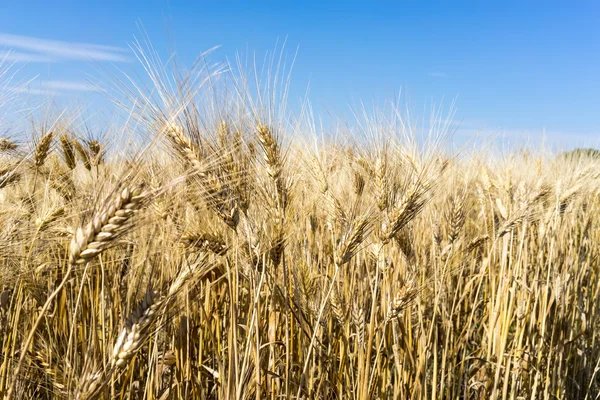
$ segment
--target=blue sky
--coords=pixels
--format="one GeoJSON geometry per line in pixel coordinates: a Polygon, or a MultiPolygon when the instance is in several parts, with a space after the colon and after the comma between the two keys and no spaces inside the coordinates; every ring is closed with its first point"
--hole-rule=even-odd
{"type": "Polygon", "coordinates": [[[264,54],[286,38],[287,49],[298,54],[293,72],[292,95],[302,96],[310,83],[309,98],[318,114],[345,114],[350,104],[361,102],[381,104],[401,92],[410,109],[427,111],[434,105],[449,106],[455,99],[455,120],[461,122],[460,131],[467,134],[481,128],[516,142],[528,137],[539,138],[543,131],[549,143],[563,146],[600,145],[600,4],[595,2],[513,1],[493,2],[480,1],[396,2],[212,2],[174,0],[120,1],[3,1],[0,7],[0,54],[12,48],[11,58],[18,63],[20,77],[37,79],[31,86],[33,94],[45,100],[50,95],[58,102],[94,98],[86,81],[104,68],[132,69],[139,66],[127,50],[135,35],[140,36],[139,23],[143,24],[155,47],[166,56],[171,48],[175,48],[178,58],[188,65],[203,51],[217,45],[221,46],[210,58],[216,61],[234,58],[237,52],[264,54]]]}

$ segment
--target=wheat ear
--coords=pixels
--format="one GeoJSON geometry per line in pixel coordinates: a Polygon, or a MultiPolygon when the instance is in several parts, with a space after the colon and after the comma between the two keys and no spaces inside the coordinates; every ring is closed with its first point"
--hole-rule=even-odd
{"type": "Polygon", "coordinates": [[[222,178],[208,169],[206,163],[202,161],[200,149],[185,135],[182,128],[176,125],[169,125],[165,132],[176,151],[180,153],[191,166],[195,174],[202,178],[202,189],[206,192],[207,204],[230,228],[236,230],[239,220],[239,209],[237,199],[229,197],[231,190],[222,178]]]}
{"type": "Polygon", "coordinates": [[[0,151],[9,151],[14,150],[17,148],[17,144],[16,144],[10,140],[5,138],[0,138],[0,151]]]}
{"type": "Polygon", "coordinates": [[[81,143],[77,140],[73,138],[72,141],[73,146],[79,155],[84,165],[84,166],[87,170],[91,170],[91,164],[90,155],[87,149],[85,149],[81,143]]]}
{"type": "Polygon", "coordinates": [[[185,136],[181,127],[173,125],[166,129],[166,134],[172,143],[174,147],[202,176],[204,167],[199,158],[199,149],[185,136]]]}
{"type": "Polygon", "coordinates": [[[92,221],[83,228],[78,228],[76,233],[70,244],[70,256],[69,261],[72,265],[85,263],[99,254],[107,248],[117,235],[121,234],[126,226],[126,223],[130,218],[139,208],[142,201],[146,197],[141,186],[130,188],[125,187],[117,197],[99,212],[95,216],[92,221]]]}
{"type": "Polygon", "coordinates": [[[41,167],[44,163],[48,155],[50,148],[54,135],[53,131],[50,131],[43,135],[35,150],[34,155],[34,161],[36,167],[41,167]]]}
{"type": "Polygon", "coordinates": [[[103,159],[103,154],[102,149],[100,143],[96,140],[90,140],[87,142],[93,164],[97,166],[98,165],[103,164],[104,160],[103,159]]]}
{"type": "Polygon", "coordinates": [[[111,367],[123,368],[141,346],[150,332],[150,328],[155,320],[157,313],[163,302],[154,291],[149,290],[133,313],[128,318],[124,328],[118,338],[113,349],[113,353],[111,363],[111,367]]]}
{"type": "Polygon", "coordinates": [[[72,170],[76,167],[76,162],[75,149],[72,141],[67,135],[63,134],[59,138],[62,149],[64,160],[68,168],[72,170]]]}
{"type": "Polygon", "coordinates": [[[259,124],[257,130],[259,142],[264,151],[264,159],[267,173],[275,185],[276,192],[277,206],[281,211],[285,210],[288,202],[289,192],[283,176],[283,160],[277,138],[267,126],[259,124]]]}

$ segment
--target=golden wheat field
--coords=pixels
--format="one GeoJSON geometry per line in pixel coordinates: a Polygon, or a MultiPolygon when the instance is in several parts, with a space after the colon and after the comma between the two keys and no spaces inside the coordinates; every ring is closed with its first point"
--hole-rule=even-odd
{"type": "Polygon", "coordinates": [[[63,113],[34,124],[24,139],[7,136],[0,140],[0,389],[3,398],[125,399],[596,399],[600,393],[600,228],[600,158],[592,151],[580,151],[564,157],[526,151],[489,158],[483,150],[447,151],[444,128],[418,139],[418,129],[395,112],[371,114],[329,136],[303,110],[295,118],[286,107],[286,81],[272,71],[267,79],[202,64],[179,75],[152,56],[139,56],[152,84],[147,88],[116,79],[121,106],[131,117],[121,128],[100,137],[89,137],[63,113]]]}

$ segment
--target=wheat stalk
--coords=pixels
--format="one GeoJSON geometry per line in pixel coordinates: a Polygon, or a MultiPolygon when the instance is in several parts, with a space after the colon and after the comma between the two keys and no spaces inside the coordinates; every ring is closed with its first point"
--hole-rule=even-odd
{"type": "Polygon", "coordinates": [[[135,354],[142,346],[151,334],[158,317],[164,314],[169,306],[184,286],[193,279],[206,273],[209,266],[203,259],[185,268],[183,268],[169,286],[165,294],[161,295],[152,289],[147,290],[145,295],[131,314],[127,317],[124,328],[120,332],[114,344],[110,361],[107,369],[96,370],[86,373],[77,390],[76,399],[93,399],[97,397],[115,372],[126,367],[135,354]]]}

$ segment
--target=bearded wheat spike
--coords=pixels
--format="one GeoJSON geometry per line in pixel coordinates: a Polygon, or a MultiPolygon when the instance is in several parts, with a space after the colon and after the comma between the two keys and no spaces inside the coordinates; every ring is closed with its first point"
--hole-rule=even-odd
{"type": "Polygon", "coordinates": [[[288,191],[288,187],[283,176],[283,162],[281,153],[277,138],[270,128],[265,125],[259,124],[257,127],[258,139],[260,144],[264,151],[264,159],[267,173],[273,182],[276,190],[277,207],[282,211],[286,209],[289,195],[288,191]]]}
{"type": "Polygon", "coordinates": [[[307,316],[312,316],[312,311],[310,305],[310,299],[314,298],[316,287],[314,277],[305,263],[300,263],[297,269],[294,270],[292,274],[295,300],[297,305],[302,313],[303,313],[307,316]]]}
{"type": "Polygon", "coordinates": [[[346,318],[347,313],[345,299],[342,293],[335,287],[329,299],[331,311],[337,323],[341,326],[343,326],[346,318]]]}
{"type": "Polygon", "coordinates": [[[94,370],[92,371],[87,371],[82,374],[82,377],[79,382],[75,396],[74,396],[76,400],[92,400],[97,398],[101,392],[103,386],[107,379],[104,370],[94,370]]]}
{"type": "Polygon", "coordinates": [[[47,361],[51,358],[39,351],[30,352],[30,356],[34,363],[49,377],[55,390],[60,393],[64,392],[65,386],[61,381],[63,381],[50,361],[47,361]]]}
{"type": "Polygon", "coordinates": [[[495,181],[490,176],[487,168],[483,167],[481,170],[480,175],[484,190],[486,195],[490,195],[491,193],[495,191],[497,186],[495,181]]]}
{"type": "Polygon", "coordinates": [[[357,340],[360,347],[364,346],[365,340],[365,311],[357,302],[353,302],[352,311],[352,322],[356,330],[357,340]]]}
{"type": "Polygon", "coordinates": [[[402,311],[410,305],[411,301],[415,299],[418,293],[417,289],[412,280],[406,283],[398,292],[390,304],[387,313],[386,319],[386,323],[387,323],[399,316],[402,311]]]}
{"type": "Polygon", "coordinates": [[[530,220],[532,219],[530,207],[527,207],[529,203],[525,203],[521,208],[516,211],[513,215],[509,215],[507,220],[500,226],[496,235],[496,238],[500,238],[507,234],[512,232],[518,225],[529,219],[530,220]]]}
{"type": "Polygon", "coordinates": [[[227,147],[229,141],[230,135],[230,130],[228,125],[226,121],[225,120],[221,120],[218,127],[218,142],[220,147],[225,148],[227,147]]]}
{"type": "Polygon", "coordinates": [[[83,146],[77,139],[73,138],[72,141],[73,146],[77,152],[84,165],[84,166],[87,170],[91,170],[91,164],[90,155],[87,149],[86,150],[83,146]]]}
{"type": "Polygon", "coordinates": [[[180,126],[172,125],[166,130],[166,134],[173,144],[175,148],[203,177],[204,173],[204,166],[200,160],[200,151],[191,141],[191,140],[184,135],[183,130],[180,126]]]}
{"type": "Polygon", "coordinates": [[[76,390],[75,399],[95,399],[99,397],[104,387],[111,377],[115,370],[125,368],[129,361],[139,349],[150,334],[152,326],[164,304],[164,300],[160,298],[154,290],[148,290],[143,298],[135,309],[128,317],[126,321],[125,326],[119,335],[113,347],[113,351],[108,369],[92,367],[87,369],[76,390]]]}
{"type": "Polygon", "coordinates": [[[173,280],[168,289],[164,303],[166,305],[170,304],[181,289],[191,280],[196,277],[200,277],[211,270],[210,264],[207,264],[205,258],[201,257],[200,260],[191,265],[187,266],[181,270],[175,279],[173,280]]]}
{"type": "Polygon", "coordinates": [[[126,223],[134,213],[138,210],[143,199],[146,197],[141,186],[137,186],[131,189],[127,188],[122,189],[121,193],[110,203],[94,216],[93,220],[83,228],[78,228],[75,235],[70,244],[70,257],[69,259],[71,264],[82,264],[90,260],[95,257],[107,248],[112,240],[123,231],[126,223]]]}
{"type": "Polygon", "coordinates": [[[355,172],[353,176],[353,185],[354,193],[355,193],[357,197],[361,197],[363,195],[365,186],[365,180],[363,176],[363,175],[358,172],[355,172]]]}
{"type": "Polygon", "coordinates": [[[96,140],[90,140],[87,142],[90,152],[91,158],[93,161],[94,165],[99,165],[103,163],[103,156],[101,147],[100,143],[96,140]]]}
{"type": "Polygon", "coordinates": [[[382,242],[387,243],[422,210],[425,205],[427,200],[426,196],[429,186],[424,184],[422,185],[417,184],[405,195],[394,209],[390,219],[390,223],[382,233],[381,238],[382,242]]]}
{"type": "Polygon", "coordinates": [[[52,131],[50,131],[43,135],[35,149],[34,155],[34,159],[36,167],[41,167],[44,163],[48,155],[54,134],[52,131]]]}
{"type": "Polygon", "coordinates": [[[43,231],[51,224],[64,214],[64,207],[59,207],[50,211],[45,215],[41,217],[36,219],[35,223],[39,231],[43,231]]]}
{"type": "Polygon", "coordinates": [[[65,163],[69,169],[73,170],[76,166],[76,161],[75,148],[71,139],[65,134],[63,134],[59,138],[65,163]]]}
{"type": "Polygon", "coordinates": [[[375,162],[375,174],[377,185],[377,204],[380,211],[384,211],[388,207],[389,203],[388,195],[389,193],[389,181],[387,175],[387,157],[378,157],[375,162]]]}
{"type": "Polygon", "coordinates": [[[450,211],[447,220],[448,220],[449,230],[448,239],[450,243],[454,243],[458,238],[459,234],[465,223],[466,219],[466,215],[464,211],[464,207],[465,203],[464,196],[460,200],[452,199],[450,211]]]}
{"type": "Polygon", "coordinates": [[[105,385],[110,379],[115,370],[125,368],[131,359],[151,334],[153,326],[159,316],[164,313],[182,287],[194,277],[206,271],[207,264],[202,260],[182,270],[170,286],[165,295],[160,295],[150,288],[138,305],[128,317],[113,347],[113,351],[108,369],[100,369],[92,368],[90,372],[86,373],[78,388],[76,396],[77,399],[94,399],[98,397],[105,385]]]}
{"type": "Polygon", "coordinates": [[[148,290],[136,309],[131,313],[126,322],[125,327],[121,332],[114,346],[111,363],[111,368],[123,368],[145,341],[158,314],[158,311],[164,303],[164,300],[159,298],[156,292],[148,290]]]}
{"type": "Polygon", "coordinates": [[[336,262],[340,266],[349,262],[353,258],[362,242],[369,232],[371,226],[371,222],[368,215],[364,215],[353,220],[349,230],[347,232],[342,239],[338,248],[336,262]]]}
{"type": "Polygon", "coordinates": [[[8,139],[4,138],[0,138],[0,151],[9,151],[14,150],[18,147],[17,146],[15,143],[8,139]]]}
{"type": "Polygon", "coordinates": [[[562,296],[564,289],[566,281],[560,274],[555,277],[552,287],[555,299],[558,304],[561,304],[562,296]]]}
{"type": "Polygon", "coordinates": [[[66,201],[70,201],[74,197],[76,189],[75,184],[70,173],[60,173],[54,176],[56,177],[50,181],[50,186],[58,192],[66,201]]]}
{"type": "Polygon", "coordinates": [[[200,155],[200,151],[183,132],[183,130],[180,126],[172,125],[166,129],[166,135],[171,141],[175,149],[184,157],[194,170],[202,179],[202,188],[205,193],[208,204],[217,215],[230,227],[235,230],[239,222],[239,210],[238,199],[231,195],[233,192],[227,183],[222,180],[224,179],[213,172],[208,170],[205,164],[201,160],[200,155]]]}
{"type": "Polygon", "coordinates": [[[484,234],[475,238],[470,242],[466,248],[466,252],[470,252],[475,250],[481,246],[490,238],[488,234],[484,234]]]}
{"type": "Polygon", "coordinates": [[[277,180],[281,175],[281,162],[279,154],[279,146],[276,139],[269,128],[265,125],[259,124],[257,130],[259,142],[263,148],[264,152],[264,157],[267,167],[267,172],[273,180],[277,180]]]}

